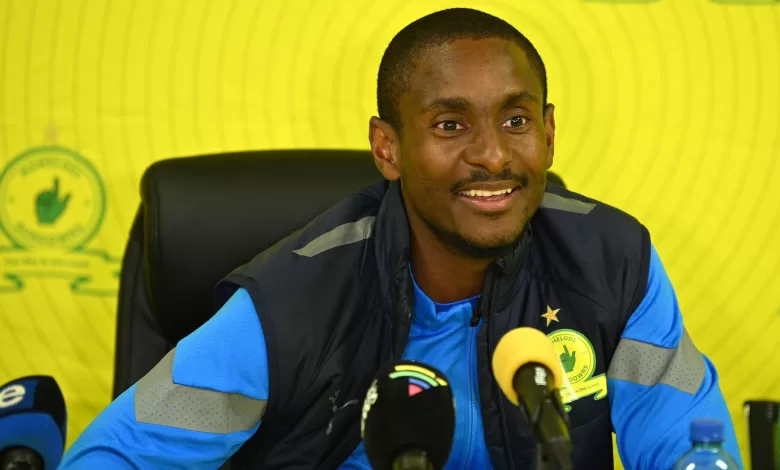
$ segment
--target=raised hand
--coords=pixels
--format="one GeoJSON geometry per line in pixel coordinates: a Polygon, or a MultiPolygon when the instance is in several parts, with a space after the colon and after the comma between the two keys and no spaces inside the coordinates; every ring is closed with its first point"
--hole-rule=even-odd
{"type": "Polygon", "coordinates": [[[55,177],[51,188],[45,189],[38,193],[35,203],[36,214],[39,224],[48,225],[55,223],[67,207],[70,197],[70,192],[61,198],[59,192],[59,179],[55,177]]]}
{"type": "Polygon", "coordinates": [[[576,363],[576,351],[570,353],[567,346],[564,344],[564,353],[560,354],[560,359],[566,373],[572,372],[576,363]]]}

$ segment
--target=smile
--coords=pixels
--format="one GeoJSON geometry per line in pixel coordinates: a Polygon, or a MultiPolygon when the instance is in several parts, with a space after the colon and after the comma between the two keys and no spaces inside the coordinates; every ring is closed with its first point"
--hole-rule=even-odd
{"type": "Polygon", "coordinates": [[[482,190],[473,190],[463,191],[459,193],[464,196],[475,197],[482,197],[501,196],[507,194],[509,194],[514,191],[514,188],[503,189],[494,191],[482,190]]]}
{"type": "Polygon", "coordinates": [[[504,212],[509,209],[515,198],[516,188],[506,188],[502,189],[491,190],[481,189],[473,189],[457,192],[458,199],[468,204],[472,209],[482,213],[493,213],[504,212]]]}

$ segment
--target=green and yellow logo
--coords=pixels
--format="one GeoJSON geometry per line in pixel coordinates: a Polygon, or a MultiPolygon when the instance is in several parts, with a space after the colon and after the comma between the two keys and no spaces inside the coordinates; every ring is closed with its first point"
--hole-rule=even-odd
{"type": "Polygon", "coordinates": [[[106,212],[106,195],[104,185],[95,167],[85,158],[74,151],[60,146],[44,146],[29,149],[13,159],[0,174],[0,232],[10,241],[10,246],[0,247],[0,292],[17,292],[23,290],[26,277],[53,277],[67,279],[74,293],[90,295],[114,295],[117,290],[120,260],[101,251],[88,249],[88,244],[99,231],[106,212]]]}
{"type": "Polygon", "coordinates": [[[551,332],[548,336],[558,353],[565,376],[564,385],[560,390],[562,400],[568,412],[571,408],[568,404],[576,400],[593,395],[596,401],[607,397],[607,381],[605,373],[594,377],[597,358],[591,342],[580,332],[569,329],[562,329],[551,332]]]}

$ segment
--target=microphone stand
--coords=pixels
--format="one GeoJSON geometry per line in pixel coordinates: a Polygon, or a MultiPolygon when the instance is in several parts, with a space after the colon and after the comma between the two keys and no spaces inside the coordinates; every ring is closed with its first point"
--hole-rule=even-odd
{"type": "Polygon", "coordinates": [[[531,424],[532,431],[535,441],[535,447],[534,470],[572,470],[571,454],[572,446],[570,438],[568,434],[545,438],[541,428],[541,419],[542,413],[554,413],[558,415],[568,431],[568,418],[558,397],[558,392],[553,390],[554,396],[548,396],[538,408],[536,413],[533,417],[531,424]]]}
{"type": "Polygon", "coordinates": [[[545,446],[542,442],[537,441],[535,445],[534,470],[553,470],[553,468],[550,464],[545,446]]]}
{"type": "Polygon", "coordinates": [[[530,393],[519,397],[520,406],[528,420],[535,443],[534,470],[572,470],[571,454],[572,450],[572,445],[569,433],[569,420],[560,398],[559,392],[554,388],[552,384],[546,381],[547,371],[545,367],[540,365],[536,365],[536,375],[516,373],[515,378],[515,389],[534,390],[540,393],[530,393]],[[537,387],[529,386],[529,382],[533,382],[537,387]],[[543,378],[544,384],[537,381],[543,378]]]}
{"type": "Polygon", "coordinates": [[[535,445],[534,470],[571,470],[572,466],[569,464],[560,465],[550,460],[550,455],[551,453],[547,444],[537,441],[535,445]]]}

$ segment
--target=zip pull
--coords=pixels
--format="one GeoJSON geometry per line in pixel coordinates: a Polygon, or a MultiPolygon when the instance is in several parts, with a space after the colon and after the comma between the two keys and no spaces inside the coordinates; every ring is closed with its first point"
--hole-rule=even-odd
{"type": "Polygon", "coordinates": [[[483,291],[478,304],[471,317],[470,326],[474,327],[478,326],[481,318],[483,317],[487,319],[488,317],[490,301],[494,290],[496,278],[497,277],[495,263],[493,263],[488,268],[486,274],[483,291]]]}
{"type": "Polygon", "coordinates": [[[483,316],[487,318],[486,314],[483,315],[483,310],[487,310],[488,297],[483,293],[480,298],[476,308],[474,310],[471,317],[470,324],[471,327],[478,327],[480,320],[483,316]]]}
{"type": "Polygon", "coordinates": [[[472,315],[470,322],[470,326],[473,327],[479,326],[478,325],[481,318],[481,314],[479,312],[477,308],[472,315]]]}
{"type": "Polygon", "coordinates": [[[333,423],[336,417],[337,413],[343,410],[349,406],[359,404],[361,400],[353,399],[348,401],[339,407],[336,403],[340,392],[340,390],[337,390],[332,397],[329,397],[329,401],[331,402],[332,406],[332,415],[328,423],[326,431],[326,435],[331,435],[333,428],[333,423]]]}
{"type": "Polygon", "coordinates": [[[491,313],[493,301],[493,296],[499,281],[499,278],[507,275],[507,267],[505,258],[499,258],[489,265],[487,269],[483,286],[483,291],[477,308],[472,315],[470,322],[470,327],[475,327],[479,325],[480,319],[484,317],[488,322],[491,313]]]}

